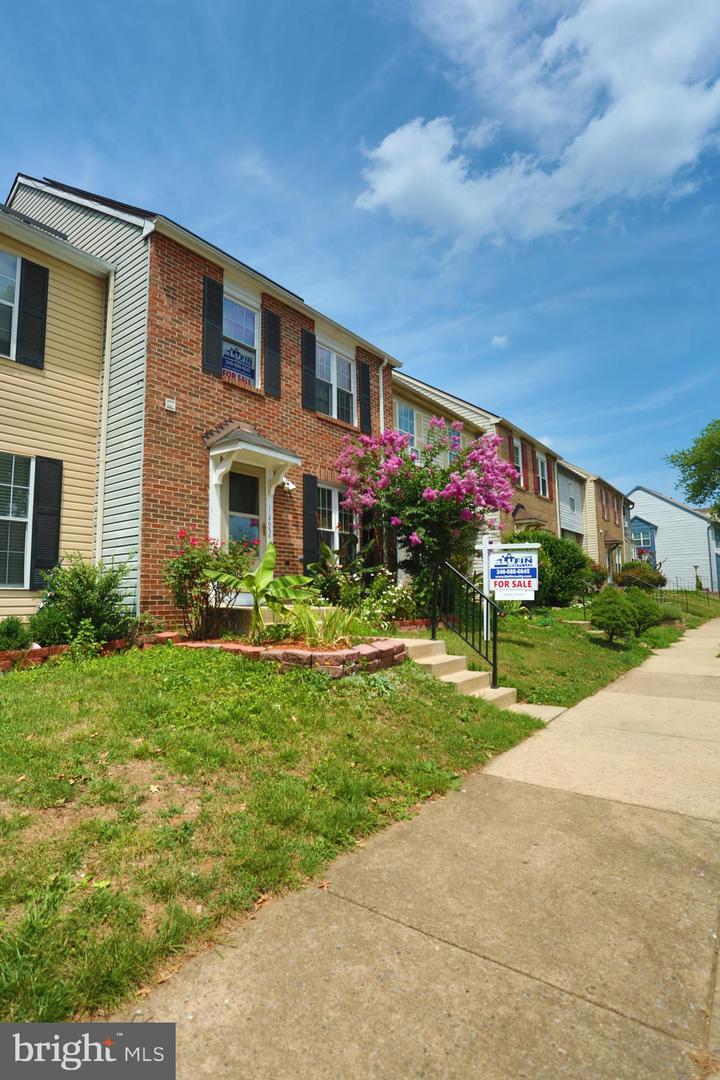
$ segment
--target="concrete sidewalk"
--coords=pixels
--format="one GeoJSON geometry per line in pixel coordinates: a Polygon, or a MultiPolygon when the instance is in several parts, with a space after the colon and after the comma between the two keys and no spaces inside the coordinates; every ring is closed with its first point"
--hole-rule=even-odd
{"type": "Polygon", "coordinates": [[[328,890],[309,889],[271,904],[218,948],[194,958],[124,1018],[178,1021],[178,1078],[231,1077],[237,1080],[471,1080],[686,1080],[709,1077],[710,1048],[720,1049],[720,1009],[716,993],[720,881],[720,620],[714,620],[556,720],[548,728],[494,761],[448,798],[428,804],[414,820],[398,824],[330,867],[328,890]]]}

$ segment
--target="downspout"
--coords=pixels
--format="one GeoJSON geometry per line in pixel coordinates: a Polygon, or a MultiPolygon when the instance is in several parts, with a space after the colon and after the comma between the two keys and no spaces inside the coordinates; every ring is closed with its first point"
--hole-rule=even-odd
{"type": "MultiPolygon", "coordinates": [[[[713,558],[713,545],[712,541],[714,536],[714,527],[711,523],[707,528],[708,551],[709,557],[710,585],[710,592],[716,591],[714,587],[714,581],[717,563],[716,559],[713,558]]],[[[718,582],[718,591],[720,591],[720,582],[718,582]]]]}
{"type": "Polygon", "coordinates": [[[96,524],[94,550],[94,558],[97,563],[102,557],[104,516],[104,501],[107,448],[107,436],[109,405],[109,392],[111,357],[113,311],[114,300],[115,271],[111,270],[108,275],[108,285],[103,352],[100,412],[100,426],[97,465],[98,472],[97,495],[96,524]]]}
{"type": "Polygon", "coordinates": [[[380,422],[380,431],[381,435],[385,431],[384,410],[384,383],[383,372],[388,363],[388,359],[386,356],[382,362],[379,369],[379,400],[380,422]]]}

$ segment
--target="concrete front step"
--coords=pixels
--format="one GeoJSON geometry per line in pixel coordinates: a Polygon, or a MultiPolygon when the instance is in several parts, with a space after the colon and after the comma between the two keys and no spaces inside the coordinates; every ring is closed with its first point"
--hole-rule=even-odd
{"type": "Polygon", "coordinates": [[[444,674],[439,676],[440,680],[454,685],[459,692],[464,694],[472,695],[477,691],[490,686],[490,673],[481,671],[460,670],[449,674],[444,674]]]}
{"type": "Polygon", "coordinates": [[[422,658],[433,656],[446,655],[446,644],[444,640],[434,640],[418,638],[407,638],[405,639],[394,639],[402,642],[405,646],[409,658],[417,661],[422,658]]]}
{"type": "Polygon", "coordinates": [[[495,688],[487,687],[482,689],[475,691],[472,696],[478,697],[490,702],[499,708],[506,708],[516,703],[517,691],[515,688],[505,687],[499,687],[495,688]]]}
{"type": "Polygon", "coordinates": [[[414,658],[416,663],[425,670],[439,678],[455,673],[467,671],[467,659],[463,656],[431,655],[423,657],[414,658]]]}

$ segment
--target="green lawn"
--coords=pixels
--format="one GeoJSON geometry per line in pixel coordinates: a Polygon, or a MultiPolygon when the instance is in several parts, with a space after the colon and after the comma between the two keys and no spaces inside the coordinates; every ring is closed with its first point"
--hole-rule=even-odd
{"type": "Polygon", "coordinates": [[[460,775],[527,736],[539,722],[460,695],[410,663],[386,673],[338,680],[302,669],[281,676],[268,663],[250,662],[216,650],[198,651],[167,647],[0,676],[0,908],[0,1018],[6,1021],[53,1021],[111,1008],[192,943],[211,937],[221,919],[248,910],[269,894],[296,887],[321,874],[331,859],[363,837],[413,812],[421,801],[458,784],[460,775]]]}

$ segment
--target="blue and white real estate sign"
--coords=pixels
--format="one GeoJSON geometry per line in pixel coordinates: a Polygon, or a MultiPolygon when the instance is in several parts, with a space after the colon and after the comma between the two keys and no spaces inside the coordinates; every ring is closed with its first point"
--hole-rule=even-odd
{"type": "Polygon", "coordinates": [[[490,587],[496,599],[521,600],[533,599],[538,586],[538,551],[499,551],[489,552],[489,569],[490,587]]]}

